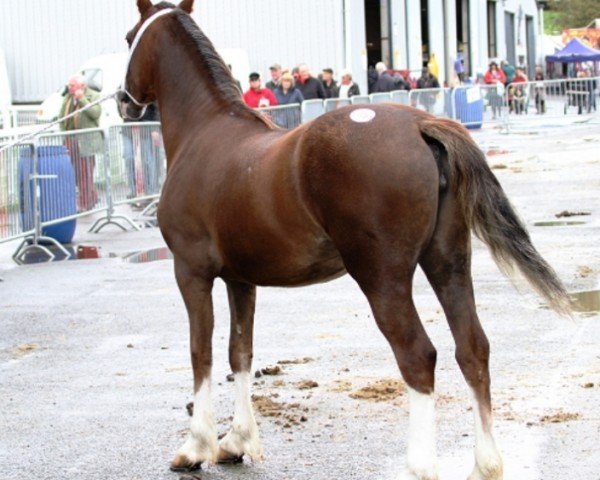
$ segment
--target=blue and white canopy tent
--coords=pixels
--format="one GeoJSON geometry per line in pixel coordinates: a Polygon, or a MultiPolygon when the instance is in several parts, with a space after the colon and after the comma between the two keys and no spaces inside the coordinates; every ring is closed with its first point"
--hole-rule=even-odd
{"type": "Polygon", "coordinates": [[[563,49],[558,51],[553,54],[546,56],[546,62],[554,62],[571,63],[575,62],[600,61],[600,50],[589,47],[576,38],[573,38],[563,49]]]}

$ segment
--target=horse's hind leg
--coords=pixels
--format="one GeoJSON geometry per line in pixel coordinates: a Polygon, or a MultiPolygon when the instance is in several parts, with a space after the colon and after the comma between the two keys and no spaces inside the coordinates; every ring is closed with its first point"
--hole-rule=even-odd
{"type": "Polygon", "coordinates": [[[406,256],[399,254],[395,242],[375,241],[373,243],[347,251],[342,246],[342,252],[348,271],[358,283],[368,299],[378,326],[390,344],[403,378],[408,385],[409,399],[409,428],[406,469],[398,476],[399,480],[437,480],[437,458],[435,442],[435,407],[433,394],[436,352],[421,323],[412,299],[412,281],[416,264],[416,252],[404,252],[406,256]]]}
{"type": "Polygon", "coordinates": [[[239,461],[244,454],[248,455],[254,460],[261,460],[263,455],[263,448],[258,435],[258,427],[253,412],[250,393],[250,375],[253,353],[253,324],[255,308],[256,286],[231,281],[227,281],[227,285],[231,318],[229,353],[229,359],[235,382],[235,410],[232,428],[220,442],[219,461],[224,462],[239,461]]]}
{"type": "Polygon", "coordinates": [[[213,413],[211,394],[212,338],[214,322],[212,300],[212,292],[213,280],[200,277],[175,257],[175,272],[177,281],[188,312],[190,327],[190,342],[191,356],[194,379],[194,410],[188,437],[171,463],[171,470],[185,470],[198,468],[202,462],[215,463],[217,458],[218,448],[216,429],[213,413]]]}
{"type": "Polygon", "coordinates": [[[422,257],[420,263],[432,286],[444,310],[456,344],[456,359],[465,378],[472,391],[475,422],[475,467],[468,480],[500,480],[503,476],[502,460],[492,435],[492,414],[490,388],[489,359],[489,344],[476,313],[470,269],[471,258],[470,233],[452,199],[447,197],[441,207],[438,223],[432,241],[422,257]]]}

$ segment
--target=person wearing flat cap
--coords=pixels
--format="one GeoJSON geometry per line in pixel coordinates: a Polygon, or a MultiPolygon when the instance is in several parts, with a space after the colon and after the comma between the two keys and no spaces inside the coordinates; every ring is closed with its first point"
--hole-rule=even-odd
{"type": "Polygon", "coordinates": [[[273,91],[280,85],[282,73],[283,73],[281,65],[276,63],[270,66],[269,68],[271,76],[271,80],[267,82],[265,86],[269,89],[273,91]]]}
{"type": "Polygon", "coordinates": [[[254,72],[249,75],[250,88],[243,94],[243,98],[246,104],[251,108],[259,108],[273,106],[277,105],[278,103],[276,98],[272,91],[267,88],[262,87],[262,82],[259,73],[254,72]]]}

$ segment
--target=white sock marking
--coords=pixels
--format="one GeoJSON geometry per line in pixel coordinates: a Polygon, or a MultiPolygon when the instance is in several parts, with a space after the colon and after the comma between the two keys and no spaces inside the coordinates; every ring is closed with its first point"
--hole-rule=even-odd
{"type": "Polygon", "coordinates": [[[194,411],[191,423],[190,433],[183,446],[179,449],[178,454],[186,456],[192,463],[203,462],[215,463],[218,451],[216,427],[214,419],[211,395],[210,374],[202,383],[199,389],[194,396],[194,411]]]}
{"type": "Polygon", "coordinates": [[[235,410],[232,428],[228,434],[221,440],[221,447],[232,455],[240,455],[247,454],[255,461],[261,460],[263,455],[263,448],[258,435],[258,427],[253,412],[250,393],[250,372],[241,372],[234,375],[235,385],[235,410]]]}
{"type": "Polygon", "coordinates": [[[422,394],[413,389],[408,386],[409,402],[409,430],[407,454],[407,465],[409,472],[417,478],[422,479],[433,480],[438,478],[437,469],[437,457],[435,439],[436,426],[435,425],[435,402],[432,394],[422,394]]]}
{"type": "Polygon", "coordinates": [[[471,478],[502,478],[502,459],[492,434],[492,418],[490,412],[489,424],[486,429],[483,424],[479,403],[476,398],[474,392],[472,392],[472,399],[475,428],[475,457],[476,463],[475,470],[471,478]],[[482,474],[486,476],[481,477],[477,477],[482,474]]]}

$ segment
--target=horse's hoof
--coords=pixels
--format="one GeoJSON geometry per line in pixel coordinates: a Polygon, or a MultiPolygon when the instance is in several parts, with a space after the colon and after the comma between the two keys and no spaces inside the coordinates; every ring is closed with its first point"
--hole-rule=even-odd
{"type": "Polygon", "coordinates": [[[186,457],[182,455],[177,455],[172,461],[170,465],[170,470],[176,472],[187,472],[196,471],[201,469],[201,462],[192,462],[186,457]]]}
{"type": "Polygon", "coordinates": [[[237,464],[243,462],[243,455],[234,455],[220,447],[217,458],[217,463],[222,464],[237,464]]]}

